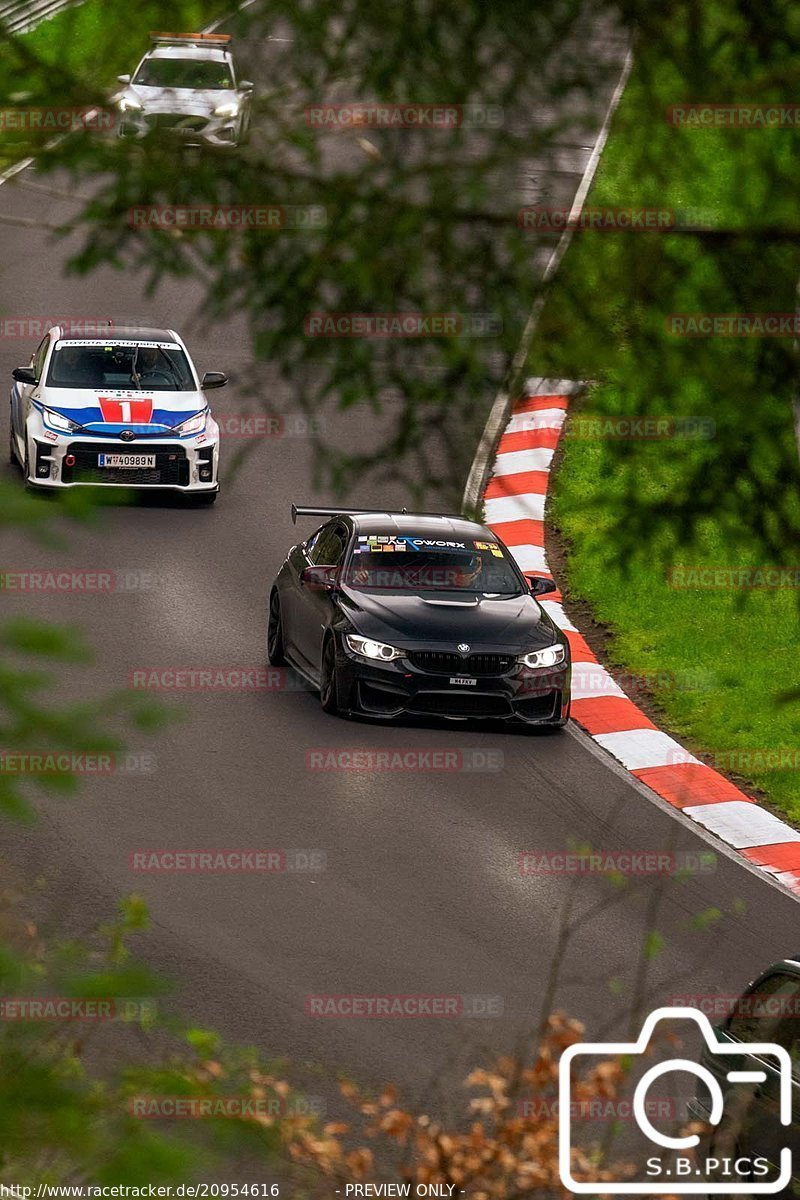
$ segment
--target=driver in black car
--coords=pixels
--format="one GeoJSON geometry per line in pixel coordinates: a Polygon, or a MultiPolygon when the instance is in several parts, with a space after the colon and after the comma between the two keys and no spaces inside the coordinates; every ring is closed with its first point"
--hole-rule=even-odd
{"type": "Polygon", "coordinates": [[[479,583],[483,568],[483,562],[480,554],[473,554],[455,567],[450,569],[453,573],[455,586],[461,589],[477,591],[482,591],[479,583]]]}

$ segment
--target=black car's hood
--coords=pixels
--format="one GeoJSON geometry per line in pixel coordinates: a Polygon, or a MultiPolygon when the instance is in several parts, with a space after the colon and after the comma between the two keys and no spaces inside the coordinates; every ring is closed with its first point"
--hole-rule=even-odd
{"type": "Polygon", "coordinates": [[[473,652],[514,653],[550,644],[557,638],[561,640],[555,626],[531,596],[526,594],[510,597],[447,597],[442,593],[405,594],[401,593],[379,594],[343,587],[340,593],[340,605],[355,629],[362,635],[405,648],[425,646],[433,649],[454,650],[459,643],[467,643],[473,652]]]}

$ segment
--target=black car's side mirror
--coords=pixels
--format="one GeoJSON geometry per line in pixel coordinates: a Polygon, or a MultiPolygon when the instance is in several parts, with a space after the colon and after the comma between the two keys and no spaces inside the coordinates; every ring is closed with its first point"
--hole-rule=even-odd
{"type": "Polygon", "coordinates": [[[555,592],[557,589],[555,582],[550,578],[526,573],[525,577],[529,585],[530,594],[537,597],[555,592]]]}
{"type": "Polygon", "coordinates": [[[339,568],[335,566],[323,566],[316,565],[306,567],[301,571],[300,582],[311,590],[324,591],[330,591],[337,587],[339,582],[339,568]]]}
{"type": "Polygon", "coordinates": [[[13,379],[17,382],[24,384],[35,385],[38,381],[36,377],[35,372],[32,367],[19,367],[13,369],[12,373],[13,379]]]}
{"type": "Polygon", "coordinates": [[[211,371],[204,374],[201,381],[201,389],[208,390],[222,387],[226,385],[228,381],[227,375],[223,372],[215,371],[211,371]]]}

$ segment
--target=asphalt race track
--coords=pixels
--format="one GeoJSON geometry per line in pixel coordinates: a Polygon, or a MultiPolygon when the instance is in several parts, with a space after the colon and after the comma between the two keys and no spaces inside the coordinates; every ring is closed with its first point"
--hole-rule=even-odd
{"type": "MultiPolygon", "coordinates": [[[[519,873],[520,851],[565,851],[573,840],[607,851],[707,852],[713,844],[636,786],[577,731],[543,735],[457,723],[389,727],[327,718],[310,690],[163,693],[180,719],[155,736],[127,735],[131,751],[151,754],[150,769],[88,780],[77,799],[39,801],[38,826],[3,828],[4,855],[22,879],[44,874],[50,883],[46,907],[62,931],[81,933],[109,915],[118,895],[136,889],[150,904],[154,927],[139,943],[149,962],[178,982],[176,1001],[187,1014],[265,1052],[348,1072],[370,1083],[392,1078],[413,1095],[439,1090],[446,1101],[477,1057],[513,1048],[536,1024],[551,981],[555,1004],[587,1022],[594,1036],[629,1033],[644,930],[657,928],[665,947],[649,964],[640,1001],[647,1010],[678,993],[735,993],[768,963],[797,949],[797,902],[746,867],[718,852],[716,868],[684,880],[644,878],[620,889],[597,877],[519,873]],[[128,865],[132,850],[152,848],[296,848],[323,850],[326,868],[315,873],[135,874],[128,865]],[[325,1019],[305,1014],[305,996],[331,993],[457,995],[503,998],[500,1015],[452,1019],[325,1019]],[[309,771],[307,751],[332,749],[491,751],[503,764],[494,772],[309,771]],[[716,907],[725,916],[703,931],[694,916],[716,907]],[[572,937],[562,940],[565,919],[577,924],[572,937]]],[[[96,650],[95,664],[62,673],[57,699],[125,689],[132,672],[146,668],[263,667],[267,589],[288,547],[314,526],[292,527],[290,502],[331,499],[313,487],[306,437],[263,438],[212,510],[190,509],[168,501],[107,508],[100,529],[79,528],[56,550],[14,534],[3,552],[4,570],[63,568],[111,571],[129,587],[106,594],[5,595],[3,609],[80,626],[96,650]]],[[[137,277],[101,270],[86,280],[65,277],[63,266],[78,241],[55,242],[41,228],[1,229],[6,313],[132,314],[178,328],[201,370],[225,369],[235,383],[211,398],[219,413],[237,411],[236,383],[252,370],[245,328],[235,323],[202,331],[195,317],[199,296],[185,283],[169,285],[148,301],[137,277]]],[[[27,170],[0,188],[0,214],[59,224],[71,215],[74,203],[27,170]]],[[[364,442],[380,437],[380,423],[358,414],[336,423],[335,437],[364,442]]],[[[573,196],[589,153],[565,149],[557,190],[573,196]]],[[[370,483],[349,497],[352,504],[400,506],[408,497],[370,483]]],[[[293,414],[291,391],[261,367],[272,410],[293,414]]],[[[0,377],[28,360],[32,344],[0,342],[0,377]]],[[[7,439],[8,409],[3,405],[1,434],[7,439]]]]}

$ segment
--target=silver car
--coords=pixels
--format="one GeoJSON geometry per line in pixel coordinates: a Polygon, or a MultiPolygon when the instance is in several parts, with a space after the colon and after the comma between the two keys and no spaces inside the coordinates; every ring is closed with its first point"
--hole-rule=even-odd
{"type": "Polygon", "coordinates": [[[115,97],[119,115],[118,133],[123,137],[142,138],[151,132],[162,132],[180,138],[185,144],[235,147],[246,141],[250,127],[254,84],[247,80],[237,81],[230,44],[230,35],[151,33],[153,46],[144,56],[133,75],[118,76],[125,89],[115,97]]]}

